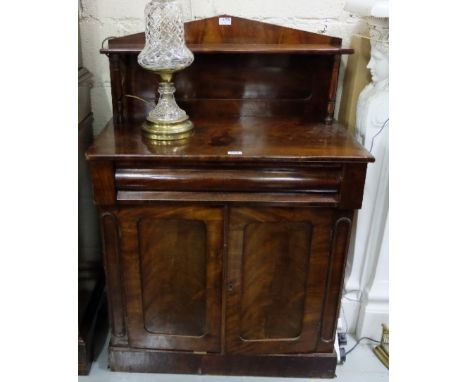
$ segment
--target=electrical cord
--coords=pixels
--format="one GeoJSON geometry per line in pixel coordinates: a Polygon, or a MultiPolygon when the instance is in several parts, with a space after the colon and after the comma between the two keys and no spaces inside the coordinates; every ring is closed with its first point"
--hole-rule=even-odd
{"type": "Polygon", "coordinates": [[[355,349],[363,339],[366,339],[372,341],[376,343],[380,343],[380,341],[372,339],[373,338],[365,337],[361,337],[352,348],[345,353],[345,355],[347,355],[355,349]]]}

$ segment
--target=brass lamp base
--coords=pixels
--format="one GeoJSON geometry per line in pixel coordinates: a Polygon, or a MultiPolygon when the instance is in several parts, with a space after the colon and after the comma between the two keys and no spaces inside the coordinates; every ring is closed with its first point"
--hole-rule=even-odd
{"type": "Polygon", "coordinates": [[[159,69],[150,71],[159,75],[161,79],[158,90],[160,97],[158,102],[154,109],[149,113],[142,127],[144,136],[148,139],[152,140],[169,141],[178,140],[187,138],[192,134],[192,130],[194,126],[186,114],[177,104],[174,97],[175,88],[172,82],[172,77],[176,70],[168,70],[159,69]]]}
{"type": "Polygon", "coordinates": [[[142,127],[143,133],[146,138],[154,140],[178,140],[188,138],[192,134],[192,130],[194,126],[192,122],[188,118],[178,121],[169,123],[165,122],[152,121],[147,119],[144,123],[142,127]]]}

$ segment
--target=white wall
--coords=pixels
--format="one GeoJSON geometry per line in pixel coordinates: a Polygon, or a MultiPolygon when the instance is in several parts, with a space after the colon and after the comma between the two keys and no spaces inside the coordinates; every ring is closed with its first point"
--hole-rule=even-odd
{"type": "MultiPolygon", "coordinates": [[[[349,46],[351,36],[355,33],[365,33],[366,25],[361,21],[344,10],[345,0],[266,0],[182,0],[186,20],[190,20],[209,17],[221,14],[225,14],[259,20],[270,23],[343,38],[343,46],[349,46]]],[[[81,37],[83,65],[93,74],[94,85],[91,91],[92,108],[95,119],[94,127],[96,132],[100,130],[111,117],[112,113],[108,60],[106,56],[99,54],[102,40],[110,36],[121,36],[144,31],[144,7],[149,0],[80,0],[79,7],[79,22],[81,37]]],[[[339,110],[342,80],[340,81],[337,97],[337,106],[335,110],[339,110]]],[[[341,77],[344,72],[346,60],[343,60],[341,71],[341,77]]]]}

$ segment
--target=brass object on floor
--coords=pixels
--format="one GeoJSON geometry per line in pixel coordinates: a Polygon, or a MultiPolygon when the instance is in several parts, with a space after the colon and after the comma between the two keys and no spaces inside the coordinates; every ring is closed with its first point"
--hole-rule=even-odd
{"type": "Polygon", "coordinates": [[[374,352],[378,359],[385,365],[388,370],[389,366],[389,329],[387,325],[383,324],[382,325],[382,335],[380,344],[373,349],[374,352]]]}

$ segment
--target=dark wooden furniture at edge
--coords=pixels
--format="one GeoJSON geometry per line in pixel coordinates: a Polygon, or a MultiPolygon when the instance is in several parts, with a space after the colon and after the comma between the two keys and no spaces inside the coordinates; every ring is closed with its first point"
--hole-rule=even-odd
{"type": "Polygon", "coordinates": [[[91,144],[93,139],[93,130],[92,126],[93,118],[91,111],[89,99],[90,93],[91,74],[81,66],[78,71],[79,78],[78,141],[78,255],[78,373],[83,376],[88,374],[95,355],[99,350],[101,331],[107,332],[106,324],[107,320],[105,302],[105,290],[104,273],[102,265],[101,250],[99,231],[99,216],[93,203],[91,179],[88,163],[85,159],[85,152],[91,144]]]}
{"type": "Polygon", "coordinates": [[[124,371],[298,377],[334,377],[336,365],[334,341],[347,250],[354,210],[361,206],[367,164],[374,158],[333,120],[338,74],[341,55],[353,52],[342,48],[340,39],[233,17],[230,25],[219,25],[217,17],[185,23],[188,45],[195,55],[194,64],[175,76],[177,103],[187,111],[195,126],[194,133],[189,139],[166,144],[144,140],[139,129],[148,107],[129,95],[153,99],[158,79],[137,65],[137,54],[145,44],[143,33],[110,40],[108,48],[102,50],[110,59],[113,110],[114,116],[87,154],[91,166],[95,201],[100,210],[111,328],[109,359],[110,369],[124,371]]]}

